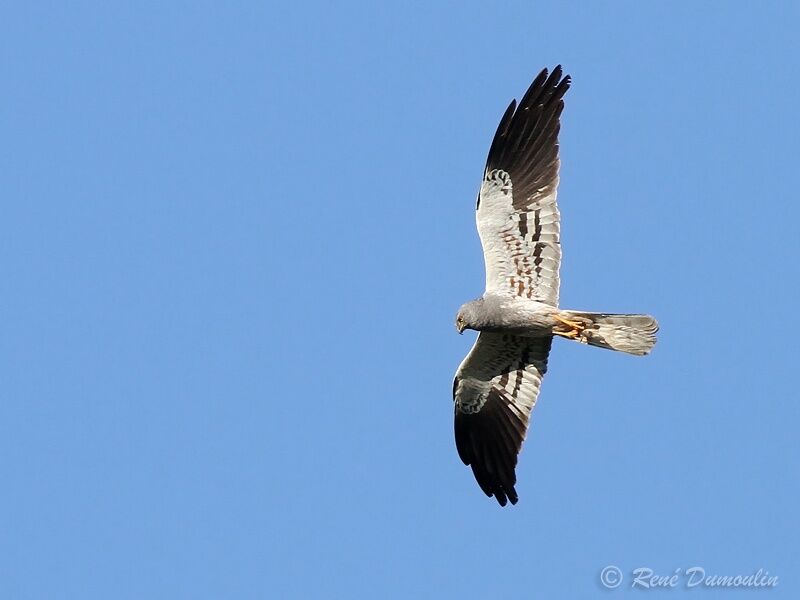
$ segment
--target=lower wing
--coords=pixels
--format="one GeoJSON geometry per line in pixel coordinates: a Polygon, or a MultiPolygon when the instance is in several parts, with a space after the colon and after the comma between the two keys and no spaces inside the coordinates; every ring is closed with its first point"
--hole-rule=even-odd
{"type": "Polygon", "coordinates": [[[517,459],[529,425],[530,415],[538,397],[541,381],[546,371],[552,336],[529,338],[500,333],[482,332],[470,352],[457,370],[453,390],[455,409],[455,437],[458,453],[464,464],[470,466],[481,489],[490,497],[494,496],[503,507],[509,500],[515,505],[518,499],[515,488],[517,459]]]}

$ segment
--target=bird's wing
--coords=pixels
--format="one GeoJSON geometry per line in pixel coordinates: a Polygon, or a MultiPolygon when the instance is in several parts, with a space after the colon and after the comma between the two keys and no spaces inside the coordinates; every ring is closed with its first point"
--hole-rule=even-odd
{"type": "Polygon", "coordinates": [[[562,69],[558,65],[549,76],[546,68],[538,75],[518,105],[512,101],[502,118],[491,146],[477,204],[476,219],[484,253],[486,276],[486,292],[520,296],[558,306],[559,268],[561,259],[559,214],[556,199],[559,177],[558,136],[564,95],[571,84],[569,75],[562,77],[562,69]]]}
{"type": "Polygon", "coordinates": [[[502,333],[482,332],[470,352],[457,371],[453,387],[455,410],[455,440],[460,459],[470,466],[481,489],[489,496],[494,496],[503,507],[509,499],[515,505],[518,499],[515,488],[517,459],[528,428],[530,415],[537,399],[542,378],[546,371],[552,336],[532,338],[525,338],[502,333]]]}

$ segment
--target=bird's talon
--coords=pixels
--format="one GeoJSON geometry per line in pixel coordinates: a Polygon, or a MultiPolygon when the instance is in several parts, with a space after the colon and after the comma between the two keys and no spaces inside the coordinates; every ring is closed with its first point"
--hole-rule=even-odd
{"type": "Polygon", "coordinates": [[[582,341],[585,337],[583,333],[586,326],[584,323],[567,319],[558,315],[554,315],[554,318],[566,328],[553,329],[553,333],[570,339],[577,339],[580,337],[582,341]]]}

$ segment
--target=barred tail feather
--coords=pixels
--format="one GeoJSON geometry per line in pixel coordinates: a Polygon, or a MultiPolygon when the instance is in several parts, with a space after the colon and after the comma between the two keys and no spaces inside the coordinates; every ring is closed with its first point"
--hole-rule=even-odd
{"type": "Polygon", "coordinates": [[[651,315],[635,314],[614,314],[568,311],[562,311],[561,316],[566,319],[582,323],[584,327],[577,339],[590,345],[609,349],[639,356],[648,354],[656,342],[656,333],[659,328],[657,321],[651,315]]]}

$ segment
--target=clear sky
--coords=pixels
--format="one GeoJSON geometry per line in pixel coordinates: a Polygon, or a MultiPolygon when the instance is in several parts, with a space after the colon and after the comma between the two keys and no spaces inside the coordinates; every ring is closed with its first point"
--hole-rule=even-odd
{"type": "MultiPolygon", "coordinates": [[[[753,592],[771,598],[800,596],[798,493],[798,205],[800,10],[793,3],[464,3],[74,2],[6,5],[0,25],[0,411],[0,597],[5,598],[574,598],[626,596],[633,568],[648,567],[665,576],[697,565],[717,575],[753,574],[760,568],[780,577],[777,589],[753,592]],[[458,305],[483,292],[483,264],[472,211],[488,147],[501,113],[542,67],[560,64],[572,75],[561,132],[562,304],[575,309],[654,313],[663,328],[653,355],[640,359],[557,340],[518,469],[520,503],[504,509],[483,495],[455,453],[452,429],[451,377],[475,337],[452,326],[458,305]],[[598,576],[606,565],[618,565],[625,579],[616,591],[604,591],[598,576]]],[[[697,597],[739,597],[736,591],[704,590],[697,597]]]]}

